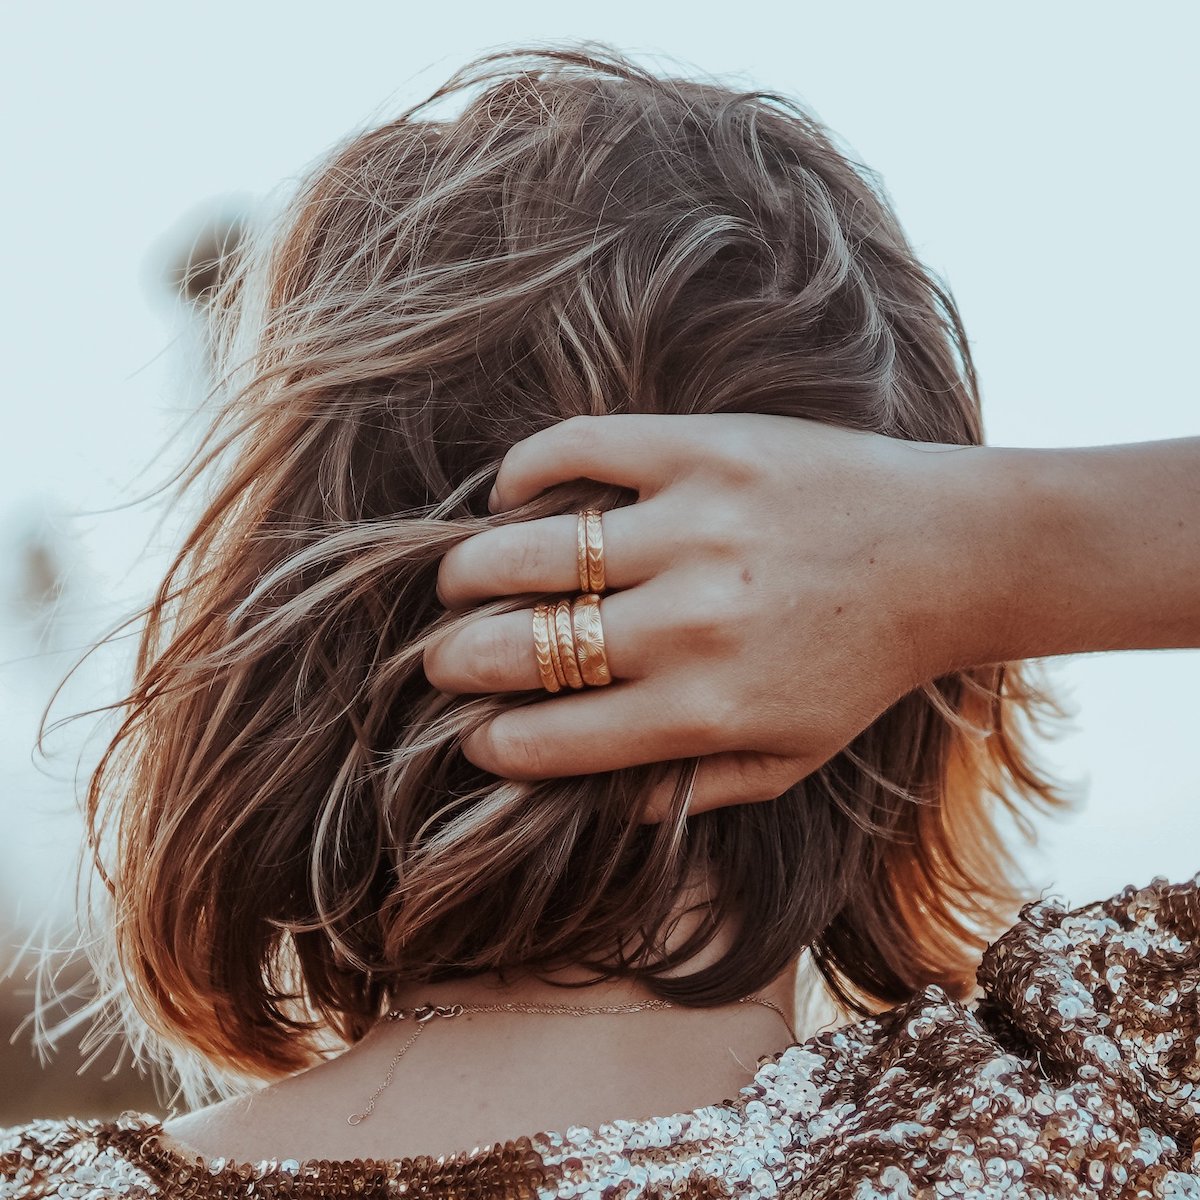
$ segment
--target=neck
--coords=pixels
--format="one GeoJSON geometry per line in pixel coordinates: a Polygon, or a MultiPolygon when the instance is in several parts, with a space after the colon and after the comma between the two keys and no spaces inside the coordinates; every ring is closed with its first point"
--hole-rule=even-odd
{"type": "MultiPolygon", "coordinates": [[[[778,1052],[816,1031],[807,1018],[798,1028],[795,964],[756,992],[784,1016],[757,1004],[735,1003],[725,1006],[583,1017],[513,1015],[506,1010],[414,1024],[382,1022],[347,1051],[251,1095],[173,1122],[169,1131],[200,1151],[247,1159],[296,1157],[301,1146],[305,1157],[390,1159],[415,1154],[445,1154],[466,1146],[489,1144],[541,1130],[594,1127],[618,1114],[681,1113],[736,1094],[752,1077],[756,1058],[778,1052]],[[349,1118],[370,1112],[355,1124],[349,1118]]],[[[493,973],[401,989],[393,998],[394,1007],[552,1004],[591,1007],[628,1004],[654,997],[646,983],[623,978],[586,984],[592,973],[581,967],[565,967],[538,977],[529,972],[507,975],[503,982],[493,973]]],[[[713,963],[727,950],[736,931],[721,929],[708,947],[671,973],[687,974],[713,963]]]]}
{"type": "MultiPolygon", "coordinates": [[[[647,984],[635,979],[621,978],[593,982],[596,973],[581,966],[566,966],[559,969],[535,973],[527,971],[506,972],[503,981],[495,971],[464,978],[410,986],[398,991],[393,998],[394,1008],[413,1008],[423,1004],[563,1004],[590,1006],[632,1003],[652,998],[654,994],[647,984]]],[[[795,959],[780,975],[753,994],[780,1009],[791,1031],[797,1029],[797,963],[795,959]]],[[[717,961],[728,950],[737,933],[725,925],[702,951],[666,973],[667,977],[690,974],[717,961]]],[[[687,909],[695,897],[690,895],[679,905],[680,919],[668,923],[667,951],[677,948],[690,936],[700,917],[687,909]]]]}

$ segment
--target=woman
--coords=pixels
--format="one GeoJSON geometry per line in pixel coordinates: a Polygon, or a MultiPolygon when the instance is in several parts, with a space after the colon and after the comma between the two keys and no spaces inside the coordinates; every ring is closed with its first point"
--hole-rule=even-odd
{"type": "Polygon", "coordinates": [[[1020,659],[1085,650],[1198,645],[1198,441],[1060,451],[984,448],[971,355],[952,299],[917,261],[871,175],[845,159],[817,123],[782,98],[658,77],[607,52],[491,55],[427,101],[467,93],[459,114],[436,120],[424,106],[349,140],[313,171],[273,225],[242,246],[213,303],[220,409],[186,479],[217,477],[206,508],[150,607],[123,721],[88,787],[89,839],[108,890],[109,951],[96,969],[140,1049],[176,1070],[196,1108],[169,1120],[38,1123],[0,1134],[0,1194],[292,1196],[874,1196],[915,1194],[1150,1195],[1186,1187],[1196,1120],[1197,886],[1161,882],[1068,915],[1052,903],[1028,905],[1005,932],[1023,895],[996,819],[1063,802],[1023,745],[1021,723],[1054,708],[1020,659]],[[834,1011],[805,1013],[796,990],[820,979],[834,1011]],[[205,1107],[206,1082],[232,1094],[205,1107]]]}

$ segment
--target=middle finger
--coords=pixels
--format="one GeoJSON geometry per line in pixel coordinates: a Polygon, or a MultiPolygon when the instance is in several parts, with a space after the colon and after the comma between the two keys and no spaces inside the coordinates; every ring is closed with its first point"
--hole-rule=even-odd
{"type": "MultiPolygon", "coordinates": [[[[489,598],[527,593],[571,592],[578,588],[578,514],[566,514],[515,522],[486,529],[453,546],[442,558],[437,576],[437,596],[448,609],[467,608],[489,598]]],[[[629,588],[650,578],[665,565],[671,543],[678,540],[669,533],[653,500],[606,510],[601,514],[606,588],[629,588]]]]}

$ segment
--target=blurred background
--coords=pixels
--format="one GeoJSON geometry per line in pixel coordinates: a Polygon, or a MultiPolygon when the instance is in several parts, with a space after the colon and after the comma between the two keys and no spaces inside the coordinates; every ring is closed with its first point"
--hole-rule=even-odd
{"type": "MultiPolygon", "coordinates": [[[[383,119],[426,94],[477,52],[504,45],[593,37],[680,72],[694,67],[736,83],[794,94],[837,132],[853,155],[881,173],[911,239],[958,299],[981,371],[988,441],[998,445],[1091,445],[1197,435],[1200,418],[1193,364],[1199,243],[1195,231],[1197,85],[1193,61],[1200,11],[1193,3],[891,3],[694,5],[611,2],[597,9],[519,0],[505,5],[361,3],[79,3],[4,5],[3,95],[3,425],[0,437],[0,973],[0,1125],[37,1116],[157,1108],[151,1087],[110,1055],[81,1072],[74,1034],[46,1067],[37,1062],[25,1021],[35,999],[24,942],[70,924],[80,825],[75,801],[101,745],[93,723],[76,721],[51,735],[44,760],[33,753],[36,726],[56,685],[89,644],[149,596],[187,513],[163,521],[160,504],[137,502],[170,474],[195,434],[180,428],[200,402],[206,380],[201,315],[174,285],[180,262],[236,231],[237,219],[353,128],[383,119]]],[[[1033,887],[1082,903],[1161,874],[1176,882],[1200,871],[1200,766],[1196,755],[1198,651],[1079,655],[1045,662],[1050,680],[1075,714],[1060,738],[1042,744],[1042,759],[1076,790],[1078,812],[1039,831],[1038,845],[1024,855],[1033,887]]],[[[115,698],[128,670],[129,639],[89,658],[56,699],[52,715],[64,716],[115,698]]]]}

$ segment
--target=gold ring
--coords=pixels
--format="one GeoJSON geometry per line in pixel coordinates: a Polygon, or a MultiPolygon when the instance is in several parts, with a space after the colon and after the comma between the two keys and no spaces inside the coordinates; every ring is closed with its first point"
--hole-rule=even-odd
{"type": "Polygon", "coordinates": [[[539,676],[544,689],[553,694],[565,688],[575,690],[606,685],[614,681],[607,659],[598,593],[589,592],[573,597],[535,604],[532,612],[533,638],[539,676]]]}
{"type": "Polygon", "coordinates": [[[572,604],[572,618],[577,661],[584,684],[591,686],[602,686],[613,682],[606,655],[600,609],[600,596],[594,593],[587,593],[577,597],[572,604]]]}
{"type": "Polygon", "coordinates": [[[568,686],[573,689],[578,689],[584,686],[576,655],[572,617],[572,602],[568,599],[560,599],[553,608],[552,619],[557,642],[560,663],[568,686]]]}
{"type": "Polygon", "coordinates": [[[551,647],[554,641],[549,624],[549,604],[539,603],[533,608],[533,638],[538,670],[543,687],[550,693],[557,693],[563,684],[558,680],[551,647]]]}
{"type": "Polygon", "coordinates": [[[546,604],[546,628],[553,673],[557,684],[555,691],[567,686],[567,679],[565,671],[562,665],[560,649],[555,624],[555,604],[546,604]]]}
{"type": "Polygon", "coordinates": [[[580,592],[600,594],[605,591],[605,573],[603,539],[602,514],[599,510],[586,509],[579,512],[577,526],[577,570],[580,592]]]}

